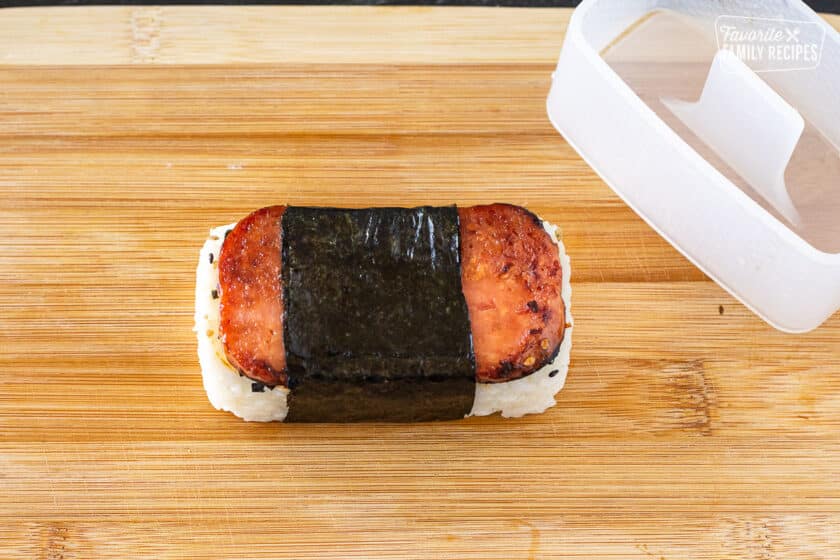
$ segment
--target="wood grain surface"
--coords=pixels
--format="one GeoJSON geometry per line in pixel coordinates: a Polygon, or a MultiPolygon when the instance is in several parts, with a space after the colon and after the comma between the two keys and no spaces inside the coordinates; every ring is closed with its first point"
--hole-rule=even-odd
{"type": "Polygon", "coordinates": [[[126,7],[0,10],[0,557],[52,559],[123,558],[372,558],[798,559],[839,558],[840,537],[840,315],[810,335],[786,336],[765,325],[687,262],[628,209],[555,132],[545,116],[544,100],[570,11],[467,8],[126,7]],[[514,421],[495,417],[428,425],[258,425],[213,410],[203,393],[192,326],[194,272],[198,250],[210,226],[234,221],[256,207],[275,203],[348,205],[471,204],[494,201],[522,204],[562,227],[573,265],[574,348],[568,382],[551,412],[514,421]]]}

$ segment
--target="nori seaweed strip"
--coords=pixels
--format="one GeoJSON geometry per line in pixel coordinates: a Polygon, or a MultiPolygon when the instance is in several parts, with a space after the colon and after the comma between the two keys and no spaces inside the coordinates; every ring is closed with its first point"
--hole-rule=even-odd
{"type": "Polygon", "coordinates": [[[468,312],[461,288],[458,214],[454,207],[388,208],[354,210],[288,207],[282,219],[282,281],[285,306],[284,334],[290,390],[288,422],[425,421],[463,418],[471,410],[475,391],[475,364],[468,312]]]}

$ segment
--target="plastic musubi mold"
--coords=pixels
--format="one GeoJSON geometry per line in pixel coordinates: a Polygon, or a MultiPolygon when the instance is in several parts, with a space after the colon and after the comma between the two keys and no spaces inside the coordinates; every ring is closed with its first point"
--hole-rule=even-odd
{"type": "Polygon", "coordinates": [[[788,333],[813,330],[840,308],[840,35],[801,1],[766,1],[584,0],[573,13],[546,106],[552,123],[608,185],[652,227],[708,275],[773,326],[788,333]]]}

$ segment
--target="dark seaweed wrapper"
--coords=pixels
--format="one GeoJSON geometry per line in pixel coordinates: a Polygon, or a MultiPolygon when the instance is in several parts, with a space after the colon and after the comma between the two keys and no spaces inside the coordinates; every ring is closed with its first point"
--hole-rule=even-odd
{"type": "Polygon", "coordinates": [[[285,305],[284,334],[290,390],[288,422],[423,421],[463,418],[471,409],[475,390],[475,369],[468,311],[461,287],[458,213],[454,207],[348,209],[288,207],[282,219],[282,278],[285,305]]]}

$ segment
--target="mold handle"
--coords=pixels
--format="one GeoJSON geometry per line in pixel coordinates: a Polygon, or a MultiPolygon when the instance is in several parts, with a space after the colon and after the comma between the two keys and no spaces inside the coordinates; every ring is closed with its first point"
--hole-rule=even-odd
{"type": "Polygon", "coordinates": [[[665,106],[779,212],[794,225],[800,224],[800,216],[787,191],[784,174],[795,148],[804,129],[804,121],[801,115],[730,50],[719,50],[716,54],[699,100],[691,102],[670,98],[661,100],[665,106]]]}

